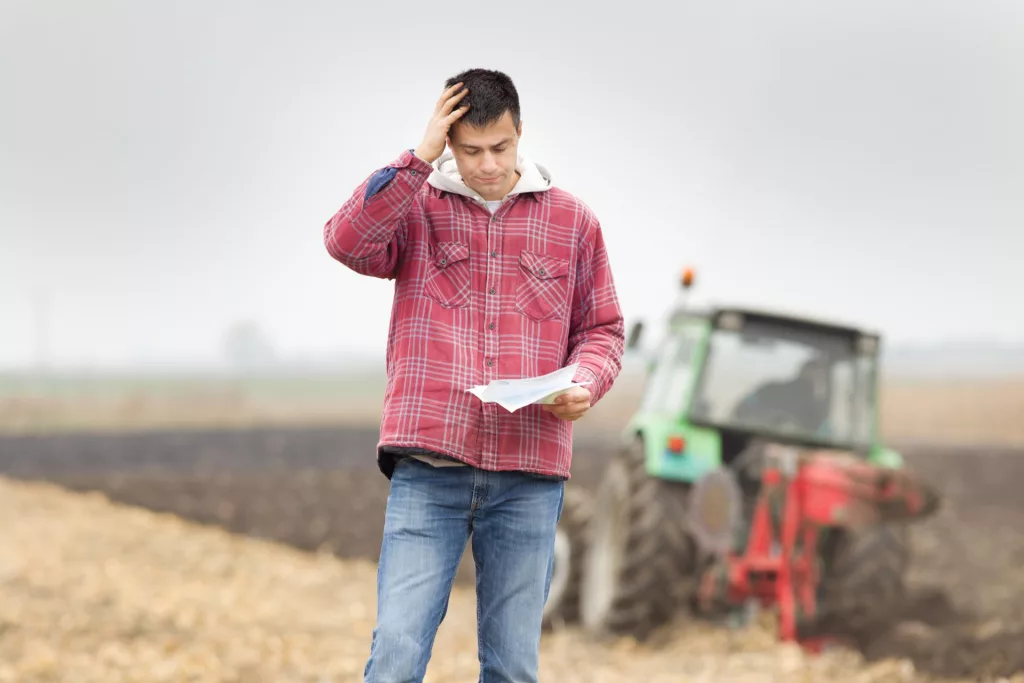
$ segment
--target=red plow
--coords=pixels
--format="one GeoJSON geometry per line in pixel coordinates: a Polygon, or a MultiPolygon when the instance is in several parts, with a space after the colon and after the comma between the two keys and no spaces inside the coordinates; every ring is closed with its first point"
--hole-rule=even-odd
{"type": "MultiPolygon", "coordinates": [[[[823,645],[843,638],[820,630],[824,616],[819,601],[823,578],[821,549],[823,536],[838,529],[856,531],[882,524],[899,524],[919,520],[935,512],[940,501],[937,492],[909,471],[878,466],[844,453],[808,451],[776,445],[765,448],[758,492],[747,537],[741,548],[714,553],[699,575],[696,601],[699,612],[710,612],[744,606],[752,601],[763,607],[777,609],[780,640],[795,641],[812,651],[819,651],[823,645]]],[[[704,491],[704,497],[735,501],[735,493],[722,491],[719,481],[709,485],[718,491],[704,491]]],[[[869,597],[845,596],[846,600],[869,599],[869,597]]],[[[700,515],[705,525],[709,516],[700,515]]]]}

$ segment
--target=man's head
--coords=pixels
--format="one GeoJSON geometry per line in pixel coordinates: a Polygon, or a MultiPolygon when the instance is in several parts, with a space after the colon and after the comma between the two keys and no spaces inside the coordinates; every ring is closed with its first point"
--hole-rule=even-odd
{"type": "Polygon", "coordinates": [[[823,356],[815,356],[804,363],[799,372],[799,378],[809,385],[816,397],[822,397],[831,389],[831,367],[827,358],[823,356]]]}
{"type": "Polygon", "coordinates": [[[515,185],[518,178],[515,168],[518,156],[518,143],[522,130],[518,93],[510,77],[498,71],[479,69],[470,69],[450,78],[445,83],[446,88],[462,82],[469,92],[460,102],[459,106],[469,103],[469,110],[449,129],[448,146],[453,152],[458,169],[466,185],[488,200],[502,199],[515,185]]]}

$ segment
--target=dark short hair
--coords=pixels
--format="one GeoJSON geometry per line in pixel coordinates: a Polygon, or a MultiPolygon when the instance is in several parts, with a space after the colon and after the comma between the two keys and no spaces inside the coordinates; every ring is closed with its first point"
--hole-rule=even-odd
{"type": "Polygon", "coordinates": [[[510,111],[514,127],[519,127],[521,116],[518,92],[510,77],[501,71],[481,69],[468,69],[446,80],[445,89],[461,82],[470,92],[458,104],[470,103],[470,109],[458,120],[476,127],[483,127],[500,119],[506,111],[510,111]]]}

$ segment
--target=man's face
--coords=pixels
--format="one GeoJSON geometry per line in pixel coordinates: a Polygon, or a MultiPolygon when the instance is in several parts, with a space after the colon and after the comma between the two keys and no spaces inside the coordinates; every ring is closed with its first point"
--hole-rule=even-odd
{"type": "Polygon", "coordinates": [[[459,171],[466,185],[488,200],[501,200],[515,185],[519,178],[515,170],[518,153],[518,143],[522,129],[522,122],[516,130],[510,111],[506,111],[500,119],[480,129],[463,122],[456,122],[449,131],[448,145],[452,151],[459,171]]]}

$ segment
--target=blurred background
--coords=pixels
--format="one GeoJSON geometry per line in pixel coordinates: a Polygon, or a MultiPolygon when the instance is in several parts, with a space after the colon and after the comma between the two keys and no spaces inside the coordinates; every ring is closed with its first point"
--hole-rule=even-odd
{"type": "MultiPolygon", "coordinates": [[[[641,393],[644,365],[686,265],[696,269],[694,301],[751,305],[849,321],[883,335],[882,431],[892,444],[954,453],[1013,453],[1024,444],[1024,269],[1024,6],[1016,2],[721,2],[567,4],[289,3],[6,0],[0,6],[0,413],[0,464],[11,477],[43,479],[237,531],[349,557],[375,558],[386,486],[373,461],[393,284],[358,276],[330,259],[323,245],[322,227],[364,178],[419,142],[444,79],[470,66],[502,69],[516,81],[523,109],[522,153],[550,169],[557,185],[584,199],[601,220],[627,322],[647,323],[645,346],[627,355],[620,382],[577,431],[579,443],[600,445],[625,424],[641,393]],[[354,510],[367,518],[358,534],[340,520],[354,510]]],[[[0,526],[18,524],[12,507],[0,526]]],[[[594,479],[581,464],[581,486],[594,479]]]]}
{"type": "MultiPolygon", "coordinates": [[[[856,322],[882,332],[891,391],[939,380],[947,402],[978,386],[997,385],[998,405],[1014,399],[1009,386],[1024,370],[1024,316],[1019,315],[1024,207],[1024,58],[1020,4],[906,3],[683,3],[667,8],[610,5],[580,14],[553,5],[443,12],[423,4],[391,5],[98,2],[85,3],[6,2],[0,27],[0,144],[0,356],[3,423],[18,426],[74,421],[82,409],[121,411],[126,421],[223,418],[195,396],[244,411],[293,412],[297,402],[337,419],[364,405],[373,420],[379,390],[392,284],[362,278],[329,259],[322,244],[322,226],[365,177],[419,141],[444,78],[477,64],[507,70],[520,88],[524,120],[522,152],[550,168],[558,185],[582,197],[601,218],[628,322],[662,316],[683,265],[696,267],[698,295],[704,299],[779,307],[856,322]]],[[[940,422],[956,421],[965,438],[978,438],[985,411],[959,416],[954,411],[940,422]]],[[[902,413],[887,422],[889,430],[928,429],[931,422],[902,413]]]]}

